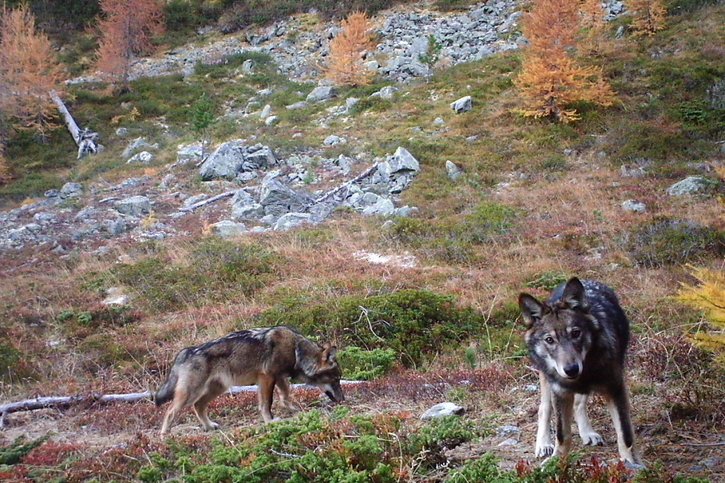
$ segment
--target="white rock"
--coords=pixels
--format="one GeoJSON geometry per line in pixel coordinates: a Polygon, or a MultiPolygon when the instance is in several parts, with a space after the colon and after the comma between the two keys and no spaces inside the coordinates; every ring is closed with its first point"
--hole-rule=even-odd
{"type": "Polygon", "coordinates": [[[459,99],[449,105],[453,111],[458,114],[470,111],[472,108],[472,100],[471,96],[466,96],[459,99]]]}
{"type": "Polygon", "coordinates": [[[440,418],[448,416],[457,415],[462,415],[465,411],[463,407],[457,405],[451,402],[443,402],[433,406],[423,413],[421,417],[422,420],[426,420],[440,418]]]}

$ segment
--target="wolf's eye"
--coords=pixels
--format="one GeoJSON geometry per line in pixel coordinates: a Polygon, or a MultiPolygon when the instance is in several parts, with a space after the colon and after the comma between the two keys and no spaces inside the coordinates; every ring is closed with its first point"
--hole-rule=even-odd
{"type": "Polygon", "coordinates": [[[545,339],[545,342],[548,344],[554,344],[555,341],[554,340],[551,336],[547,336],[545,339]]]}
{"type": "Polygon", "coordinates": [[[579,338],[579,337],[581,334],[581,330],[577,328],[575,328],[571,330],[571,337],[575,339],[579,338]]]}

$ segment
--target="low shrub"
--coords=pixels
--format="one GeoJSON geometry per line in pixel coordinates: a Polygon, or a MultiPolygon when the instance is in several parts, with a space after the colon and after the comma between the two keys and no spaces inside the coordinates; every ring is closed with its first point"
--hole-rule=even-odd
{"type": "Polygon", "coordinates": [[[225,302],[235,297],[248,296],[266,284],[272,278],[278,257],[267,249],[254,245],[238,245],[230,241],[213,238],[209,238],[198,243],[190,254],[186,263],[171,263],[161,255],[131,264],[118,266],[111,271],[110,275],[105,275],[105,287],[118,282],[135,291],[151,310],[159,312],[173,310],[185,305],[199,306],[211,303],[225,302]]]}
{"type": "Polygon", "coordinates": [[[397,358],[394,350],[377,348],[371,351],[367,351],[355,346],[350,346],[343,349],[339,352],[338,359],[346,379],[361,380],[371,380],[386,374],[393,366],[397,358]]]}
{"type": "Polygon", "coordinates": [[[636,228],[630,235],[626,244],[631,257],[638,265],[650,268],[655,268],[661,266],[695,261],[708,257],[721,257],[725,255],[725,233],[719,230],[687,221],[664,219],[659,219],[636,228]]]}
{"type": "Polygon", "coordinates": [[[322,303],[298,297],[289,298],[274,308],[260,315],[257,321],[259,325],[271,325],[286,324],[298,327],[303,333],[317,336],[326,340],[335,339],[344,345],[361,346],[368,350],[379,348],[393,350],[405,366],[415,366],[423,362],[424,358],[434,354],[454,342],[463,340],[478,332],[482,324],[482,316],[470,308],[458,308],[453,297],[424,290],[402,290],[393,293],[368,297],[349,296],[322,303]]]}

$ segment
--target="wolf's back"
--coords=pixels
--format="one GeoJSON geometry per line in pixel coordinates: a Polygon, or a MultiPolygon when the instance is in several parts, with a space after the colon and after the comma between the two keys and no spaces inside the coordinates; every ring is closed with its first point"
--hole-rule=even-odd
{"type": "Polygon", "coordinates": [[[157,407],[173,399],[178,378],[179,366],[186,361],[194,348],[184,348],[176,357],[174,363],[169,372],[169,374],[166,380],[158,390],[152,395],[152,399],[157,407]]]}

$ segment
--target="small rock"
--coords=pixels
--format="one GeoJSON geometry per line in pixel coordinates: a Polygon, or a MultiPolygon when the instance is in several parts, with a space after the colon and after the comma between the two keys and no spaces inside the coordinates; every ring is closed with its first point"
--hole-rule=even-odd
{"type": "Polygon", "coordinates": [[[445,122],[441,117],[436,117],[433,122],[433,125],[437,127],[440,127],[445,126],[446,123],[445,122]]]}
{"type": "Polygon", "coordinates": [[[59,194],[61,198],[65,199],[70,198],[80,197],[82,193],[83,189],[82,184],[78,183],[69,182],[69,183],[64,184],[60,190],[59,194]]]}
{"type": "Polygon", "coordinates": [[[271,105],[267,104],[266,104],[262,110],[260,114],[260,120],[264,120],[271,116],[271,105]]]}
{"type": "Polygon", "coordinates": [[[246,59],[242,64],[241,69],[242,73],[247,74],[252,74],[254,71],[254,63],[252,59],[246,59]]]}
{"type": "Polygon", "coordinates": [[[242,223],[235,222],[230,220],[223,220],[210,225],[211,233],[222,238],[230,238],[239,236],[243,234],[247,231],[246,226],[242,223]]]}
{"type": "Polygon", "coordinates": [[[287,213],[279,218],[275,224],[273,229],[276,231],[286,231],[298,226],[305,224],[309,224],[313,223],[312,215],[308,213],[287,213]]]}
{"type": "Polygon", "coordinates": [[[129,301],[129,296],[127,295],[122,287],[111,287],[106,290],[106,297],[101,303],[108,306],[124,306],[128,305],[129,301]]]}
{"type": "Polygon", "coordinates": [[[386,86],[379,90],[380,91],[375,92],[368,97],[373,98],[379,98],[385,100],[389,100],[393,99],[394,95],[398,90],[398,88],[391,86],[386,86]]]}
{"type": "Polygon", "coordinates": [[[127,164],[138,164],[147,165],[154,159],[154,155],[147,151],[142,151],[132,156],[132,157],[127,160],[127,164]]]}
{"type": "Polygon", "coordinates": [[[114,202],[114,208],[120,213],[133,216],[139,216],[150,212],[151,204],[149,198],[142,196],[134,196],[114,202]]]}
{"type": "Polygon", "coordinates": [[[667,193],[671,196],[682,196],[689,195],[705,191],[711,188],[713,184],[713,182],[707,178],[700,176],[690,176],[674,184],[667,189],[667,193]]]}
{"type": "Polygon", "coordinates": [[[497,428],[496,431],[497,436],[504,437],[515,435],[519,434],[521,431],[519,427],[514,425],[504,425],[497,428]]]}
{"type": "Polygon", "coordinates": [[[302,101],[300,101],[286,106],[286,109],[291,110],[297,110],[306,108],[309,105],[308,102],[302,101]]]}
{"type": "Polygon", "coordinates": [[[129,132],[130,131],[126,128],[124,127],[120,127],[116,129],[115,134],[119,137],[124,138],[128,136],[129,132]]]}
{"type": "Polygon", "coordinates": [[[646,206],[644,203],[633,200],[627,200],[622,202],[621,206],[623,210],[629,212],[642,213],[646,213],[646,206]]]}
{"type": "Polygon", "coordinates": [[[197,143],[191,143],[193,144],[181,145],[177,146],[177,164],[184,165],[190,162],[194,162],[195,163],[201,160],[203,150],[201,144],[197,143]]]}
{"type": "Polygon", "coordinates": [[[335,87],[331,86],[319,86],[315,88],[307,95],[306,100],[308,102],[312,102],[316,103],[328,100],[337,96],[337,91],[335,87]]]}
{"type": "Polygon", "coordinates": [[[360,99],[354,97],[350,97],[346,99],[345,104],[346,109],[349,110],[353,108],[359,103],[360,99]]]}
{"type": "Polygon", "coordinates": [[[459,114],[470,111],[472,108],[472,100],[471,96],[466,96],[461,98],[450,104],[451,109],[457,114],[459,114]]]}
{"type": "Polygon", "coordinates": [[[265,125],[269,126],[273,126],[279,123],[279,119],[278,116],[274,115],[271,115],[265,119],[265,125]]]}
{"type": "Polygon", "coordinates": [[[131,157],[136,152],[142,149],[147,150],[158,150],[159,147],[157,143],[151,144],[144,137],[139,137],[130,142],[128,146],[124,149],[121,155],[122,159],[127,159],[131,157]]]}
{"type": "Polygon", "coordinates": [[[509,438],[496,445],[499,447],[511,446],[515,446],[519,444],[518,440],[514,438],[509,438]]]}
{"type": "Polygon", "coordinates": [[[445,166],[448,177],[453,181],[457,181],[461,177],[463,173],[462,171],[456,164],[449,160],[447,160],[445,166]]]}
{"type": "Polygon", "coordinates": [[[421,417],[422,420],[427,420],[440,418],[448,416],[457,415],[461,415],[465,412],[464,408],[450,402],[443,402],[433,406],[423,413],[421,417]]]}
{"type": "Polygon", "coordinates": [[[322,143],[326,146],[332,146],[344,144],[347,142],[345,138],[340,137],[336,135],[329,135],[322,143]]]}

